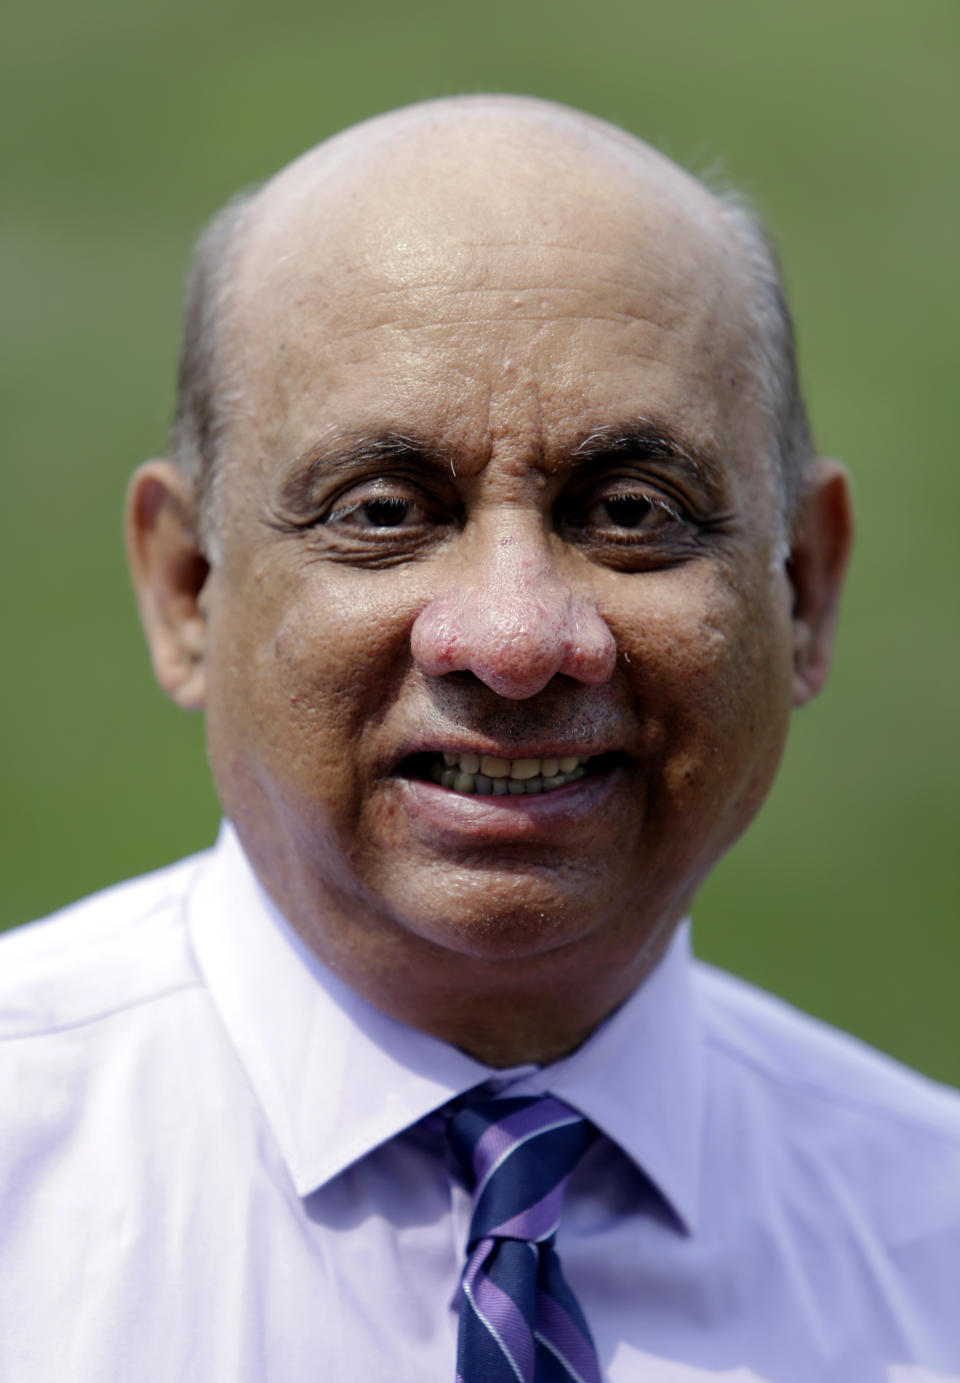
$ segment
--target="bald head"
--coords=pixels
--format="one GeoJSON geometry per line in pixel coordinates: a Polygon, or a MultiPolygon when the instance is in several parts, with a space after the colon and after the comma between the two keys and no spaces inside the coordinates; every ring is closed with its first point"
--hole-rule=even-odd
{"type": "Polygon", "coordinates": [[[428,212],[439,214],[444,225],[457,228],[464,217],[474,226],[477,216],[515,235],[518,218],[540,207],[548,214],[565,207],[582,222],[584,207],[594,204],[594,215],[603,220],[616,210],[618,187],[622,196],[627,183],[643,184],[650,206],[669,199],[678,211],[714,224],[714,233],[721,234],[715,199],[702,185],[648,145],[612,125],[572,109],[529,98],[492,96],[451,98],[419,104],[375,118],[344,131],[305,153],[267,182],[254,199],[254,222],[284,225],[302,209],[312,219],[324,203],[338,220],[348,214],[351,201],[362,215],[373,205],[392,224],[410,217],[412,226],[423,232],[428,212]]]}
{"type": "Polygon", "coordinates": [[[381,329],[389,330],[396,288],[430,290],[449,280],[459,297],[471,294],[477,311],[550,313],[555,308],[547,287],[554,260],[603,252],[612,268],[618,259],[646,264],[664,302],[682,297],[684,286],[696,281],[708,322],[750,384],[744,394],[767,420],[766,448],[780,488],[780,510],[789,513],[812,449],[796,377],[792,332],[773,253],[759,222],[734,197],[717,195],[647,145],[614,126],[565,107],[522,97],[469,97],[427,102],[373,119],[331,138],[294,161],[261,188],[227,206],[200,241],[191,277],[173,442],[176,457],[194,482],[203,517],[231,424],[249,407],[248,382],[263,349],[283,350],[287,388],[298,388],[295,343],[283,339],[297,302],[324,307],[302,318],[302,332],[345,331],[362,298],[370,330],[369,304],[383,303],[381,329]]]}

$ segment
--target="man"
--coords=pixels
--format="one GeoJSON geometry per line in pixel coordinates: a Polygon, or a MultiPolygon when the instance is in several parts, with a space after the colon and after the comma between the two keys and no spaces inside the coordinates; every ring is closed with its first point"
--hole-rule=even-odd
{"type": "Polygon", "coordinates": [[[236,1380],[763,1379],[786,1383],[960,1377],[956,1294],[960,1240],[960,1116],[956,1098],[729,979],[690,964],[685,920],[701,880],[754,815],[775,773],[790,717],[824,682],[851,524],[843,469],[812,457],[776,269],[754,221],[627,134],[574,112],[524,99],[474,98],[430,103],[369,122],[319,146],[220,217],[201,245],[191,290],[173,459],[148,463],[134,475],[127,508],[130,561],[158,681],[181,707],[205,709],[211,766],[228,823],[214,852],[124,886],[6,941],[2,1014],[4,1097],[1,1375],[12,1380],[236,1380]]]}

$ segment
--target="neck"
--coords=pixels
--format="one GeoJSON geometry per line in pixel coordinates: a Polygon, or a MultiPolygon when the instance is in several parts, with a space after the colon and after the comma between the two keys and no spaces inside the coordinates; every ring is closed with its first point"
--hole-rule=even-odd
{"type": "Polygon", "coordinates": [[[638,988],[662,955],[675,929],[671,922],[651,936],[642,950],[620,958],[616,966],[599,962],[588,946],[572,946],[542,955],[507,962],[456,956],[431,954],[426,963],[422,945],[407,959],[399,959],[393,949],[378,966],[367,953],[357,971],[343,957],[331,958],[325,948],[311,947],[341,978],[372,1005],[407,1026],[423,1031],[495,1069],[527,1064],[548,1065],[575,1051],[638,988]]]}

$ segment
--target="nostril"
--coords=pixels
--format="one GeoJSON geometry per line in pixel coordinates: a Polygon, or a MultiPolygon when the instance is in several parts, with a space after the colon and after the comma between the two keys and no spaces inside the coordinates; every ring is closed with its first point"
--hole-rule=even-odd
{"type": "Polygon", "coordinates": [[[419,614],[414,624],[411,637],[411,648],[414,659],[424,672],[431,676],[440,676],[453,671],[468,670],[468,664],[463,660],[462,645],[462,611],[458,612],[451,602],[435,599],[419,614]]]}
{"type": "Polygon", "coordinates": [[[563,673],[577,680],[592,685],[600,685],[610,680],[615,669],[617,654],[616,642],[611,630],[597,610],[593,610],[589,622],[580,622],[573,637],[569,641],[566,653],[559,669],[563,673]]]}
{"type": "Polygon", "coordinates": [[[616,645],[611,631],[594,606],[566,595],[551,603],[536,598],[474,601],[459,593],[455,596],[435,599],[417,617],[411,634],[411,649],[415,662],[427,676],[442,676],[457,672],[470,672],[499,695],[516,701],[536,695],[554,676],[561,674],[593,686],[609,681],[616,663],[616,645]]]}

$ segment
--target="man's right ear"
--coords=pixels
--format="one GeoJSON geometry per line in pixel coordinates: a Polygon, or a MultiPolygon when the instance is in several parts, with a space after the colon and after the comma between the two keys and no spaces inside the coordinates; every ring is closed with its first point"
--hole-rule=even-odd
{"type": "Polygon", "coordinates": [[[154,672],[160,687],[183,709],[200,709],[204,706],[206,621],[200,596],[211,569],[199,542],[192,486],[177,465],[164,459],[145,462],[134,472],[128,488],[125,517],[125,531],[127,555],[141,619],[151,655],[154,672]]]}

